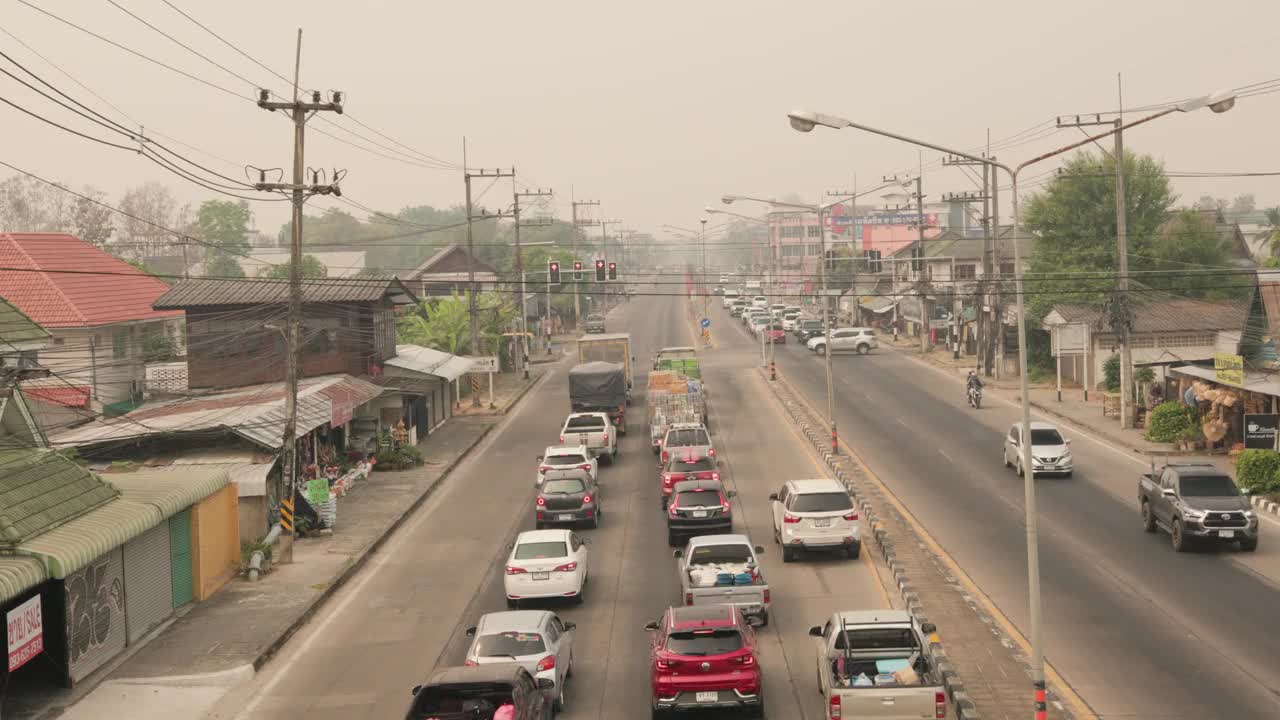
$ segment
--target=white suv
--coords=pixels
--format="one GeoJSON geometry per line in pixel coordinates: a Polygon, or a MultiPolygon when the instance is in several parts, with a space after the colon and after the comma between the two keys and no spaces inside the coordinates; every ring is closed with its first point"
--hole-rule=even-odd
{"type": "MultiPolygon", "coordinates": [[[[874,349],[878,348],[878,340],[874,330],[870,328],[856,327],[852,328],[837,328],[830,331],[832,353],[845,352],[854,352],[864,355],[874,349]]],[[[806,345],[808,349],[820,355],[827,351],[825,335],[819,335],[809,340],[806,345]]]]}
{"type": "Polygon", "coordinates": [[[799,551],[814,549],[844,550],[853,559],[859,558],[861,545],[858,513],[849,492],[839,481],[832,479],[806,479],[786,481],[779,492],[770,495],[773,520],[773,534],[775,542],[783,546],[783,562],[792,562],[799,551]]]}
{"type": "MultiPolygon", "coordinates": [[[[1071,441],[1064,438],[1056,426],[1050,423],[1033,421],[1030,426],[1033,475],[1060,474],[1070,478],[1073,474],[1073,457],[1069,446],[1071,441]]],[[[1023,476],[1022,450],[1020,445],[1022,425],[1020,422],[1012,425],[1004,440],[1003,455],[1004,466],[1016,468],[1018,475],[1023,476]]]]}

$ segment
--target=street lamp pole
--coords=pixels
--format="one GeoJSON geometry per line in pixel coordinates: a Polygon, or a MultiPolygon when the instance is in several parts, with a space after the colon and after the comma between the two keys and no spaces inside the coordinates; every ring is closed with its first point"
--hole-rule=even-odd
{"type": "Polygon", "coordinates": [[[700,219],[700,234],[701,272],[702,297],[703,301],[702,315],[700,319],[708,317],[707,263],[706,248],[706,237],[705,235],[708,218],[704,217],[700,219]]]}
{"type": "MultiPolygon", "coordinates": [[[[1019,378],[1022,430],[1020,449],[1024,483],[1024,507],[1026,532],[1031,633],[1031,665],[1035,714],[1036,720],[1043,720],[1046,712],[1046,694],[1042,626],[1042,612],[1036,495],[1030,437],[1030,411],[1027,362],[1027,349],[1024,276],[1020,255],[1020,211],[1018,195],[1018,177],[1023,168],[1175,112],[1190,112],[1207,106],[1215,113],[1225,112],[1235,105],[1234,93],[1220,93],[1214,95],[1193,99],[1127,124],[1117,122],[1113,129],[1029,159],[1013,168],[988,158],[973,155],[887,131],[855,123],[847,119],[803,111],[789,113],[791,126],[797,131],[808,132],[818,125],[839,129],[850,127],[986,164],[1004,170],[1011,177],[1015,287],[1018,328],[1019,378]]],[[[1116,163],[1123,163],[1119,156],[1116,163]]]]}

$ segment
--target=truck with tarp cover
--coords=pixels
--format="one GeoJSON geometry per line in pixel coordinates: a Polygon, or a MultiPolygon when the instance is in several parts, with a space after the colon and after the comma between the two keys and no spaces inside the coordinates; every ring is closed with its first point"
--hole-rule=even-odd
{"type": "Polygon", "coordinates": [[[579,364],[601,361],[623,365],[628,393],[627,398],[630,402],[630,392],[633,386],[633,357],[631,347],[631,339],[629,333],[605,333],[582,336],[577,342],[579,364]]]}
{"type": "Polygon", "coordinates": [[[608,414],[620,434],[626,434],[625,416],[628,394],[624,364],[599,361],[594,361],[577,365],[569,371],[568,379],[571,408],[573,412],[600,412],[608,414]]]}

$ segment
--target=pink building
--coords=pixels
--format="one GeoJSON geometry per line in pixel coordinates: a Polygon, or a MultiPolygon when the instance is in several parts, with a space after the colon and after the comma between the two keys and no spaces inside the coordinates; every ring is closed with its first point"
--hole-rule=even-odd
{"type": "MultiPolygon", "coordinates": [[[[847,247],[853,242],[856,254],[860,255],[869,250],[879,250],[882,258],[887,258],[918,239],[917,216],[914,212],[899,213],[858,206],[856,215],[850,215],[848,205],[837,205],[824,215],[827,248],[847,247]]],[[[816,214],[788,212],[784,207],[778,207],[769,217],[770,243],[782,274],[790,279],[816,275],[824,228],[818,227],[816,214]]],[[[936,237],[940,232],[940,218],[946,218],[932,207],[924,216],[926,239],[936,237]]]]}

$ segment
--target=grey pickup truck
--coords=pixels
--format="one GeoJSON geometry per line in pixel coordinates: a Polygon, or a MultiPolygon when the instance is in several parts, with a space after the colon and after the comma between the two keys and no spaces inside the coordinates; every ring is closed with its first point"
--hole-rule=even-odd
{"type": "Polygon", "coordinates": [[[1170,534],[1174,552],[1184,552],[1192,542],[1238,543],[1242,551],[1253,552],[1258,546],[1259,524],[1246,493],[1242,493],[1229,475],[1210,463],[1175,463],[1142,475],[1137,486],[1143,527],[1146,532],[1155,532],[1157,528],[1165,528],[1170,534]]]}

